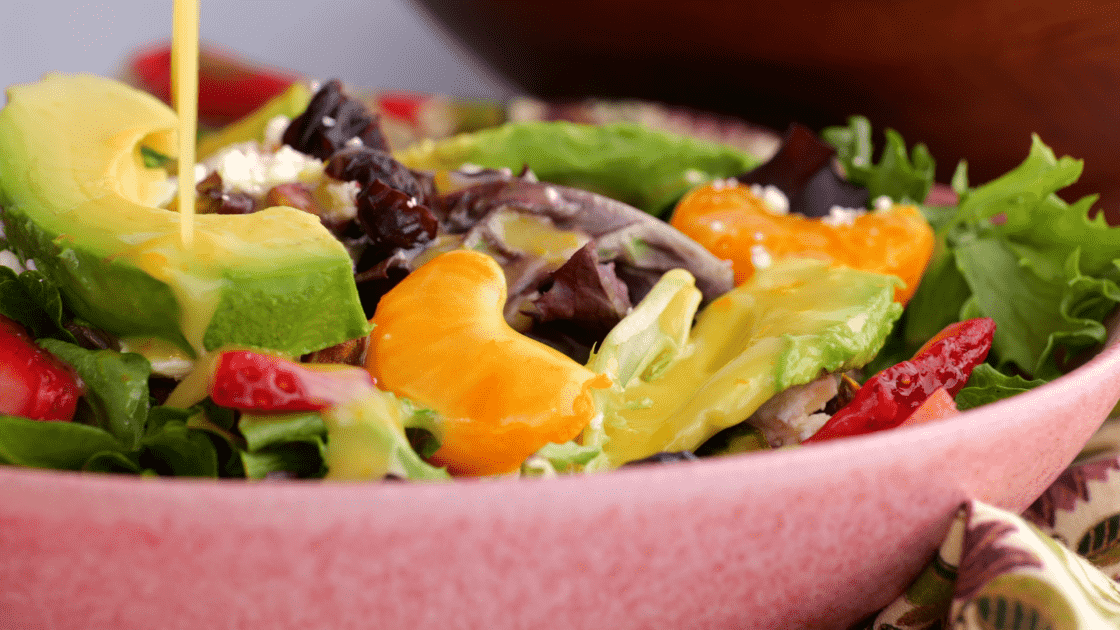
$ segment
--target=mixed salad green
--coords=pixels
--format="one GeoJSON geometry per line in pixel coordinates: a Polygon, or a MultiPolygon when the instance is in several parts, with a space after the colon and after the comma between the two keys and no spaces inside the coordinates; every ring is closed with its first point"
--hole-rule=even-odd
{"type": "MultiPolygon", "coordinates": [[[[0,118],[0,199],[7,265],[0,268],[0,462],[20,466],[134,474],[251,478],[446,478],[451,474],[550,474],[607,470],[632,463],[724,455],[879,430],[972,408],[1031,389],[1071,370],[1106,340],[1105,320],[1120,301],[1120,230],[1090,217],[1094,197],[1067,203],[1056,194],[1081,173],[1081,162],[1056,155],[1036,136],[1023,164],[996,180],[972,187],[963,162],[953,178],[956,206],[923,206],[933,182],[934,160],[921,144],[910,149],[890,130],[876,161],[871,127],[862,117],[821,133],[826,144],[791,131],[778,155],[766,162],[731,148],[627,125],[513,124],[390,152],[371,115],[332,82],[315,93],[291,91],[232,128],[198,173],[199,217],[258,214],[265,207],[286,206],[335,238],[308,267],[342,288],[309,305],[279,293],[289,281],[239,285],[227,271],[215,281],[269,305],[268,317],[296,331],[287,337],[242,335],[236,316],[222,330],[133,331],[115,321],[144,321],[126,310],[144,301],[85,280],[74,260],[127,258],[128,253],[101,254],[51,222],[74,211],[75,204],[44,214],[51,193],[28,174],[40,160],[30,96],[18,94],[0,118]],[[713,200],[732,188],[770,215],[848,230],[862,216],[915,206],[934,243],[919,284],[900,300],[903,281],[890,273],[753,248],[748,278],[669,223],[682,197],[704,187],[713,200]],[[348,319],[340,338],[303,334],[299,328],[331,326],[331,316],[348,319]],[[351,267],[353,282],[338,279],[335,246],[351,267]],[[349,299],[372,324],[356,333],[349,299]]],[[[174,184],[168,147],[147,129],[124,152],[140,176],[174,184]]],[[[170,195],[153,210],[173,216],[170,195]]],[[[215,233],[237,230],[215,220],[215,233]]],[[[146,282],[160,274],[141,265],[146,282]]]]}

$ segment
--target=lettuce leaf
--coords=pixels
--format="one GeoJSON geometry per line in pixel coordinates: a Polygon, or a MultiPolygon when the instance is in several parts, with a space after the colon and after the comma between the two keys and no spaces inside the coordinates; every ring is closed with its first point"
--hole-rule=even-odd
{"type": "Polygon", "coordinates": [[[1120,229],[1109,227],[1101,216],[1091,220],[1088,215],[1096,197],[1086,197],[1070,205],[1055,194],[1078,179],[1082,169],[1081,162],[1068,157],[1059,158],[1035,135],[1028,158],[1011,172],[978,188],[964,191],[955,215],[939,229],[942,244],[906,313],[906,345],[911,351],[952,320],[983,316],[993,317],[998,327],[989,361],[1006,372],[1020,371],[1047,380],[1063,373],[1058,360],[1104,342],[1107,334],[1102,321],[1120,302],[1120,229]]]}
{"type": "MultiPolygon", "coordinates": [[[[414,480],[438,480],[450,478],[445,469],[430,465],[414,450],[405,433],[406,426],[434,429],[434,414],[429,411],[416,408],[413,404],[390,393],[374,389],[349,401],[323,410],[322,417],[329,434],[325,452],[328,478],[349,480],[360,479],[381,479],[388,475],[414,480]]],[[[431,431],[438,439],[438,431],[431,431]]]]}
{"type": "Polygon", "coordinates": [[[63,326],[66,314],[59,290],[46,276],[36,270],[28,270],[18,275],[10,267],[0,266],[0,313],[22,324],[36,338],[52,338],[76,344],[74,336],[63,326]]]}
{"type": "Polygon", "coordinates": [[[601,449],[597,446],[582,445],[574,441],[563,443],[548,443],[521,465],[520,474],[525,477],[550,477],[559,474],[569,474],[579,472],[601,454],[601,449]]]}
{"type": "Polygon", "coordinates": [[[908,155],[904,140],[898,132],[888,128],[885,133],[885,144],[878,163],[873,162],[873,147],[870,121],[861,116],[852,116],[847,127],[830,127],[822,130],[821,135],[823,139],[836,147],[838,158],[844,168],[848,181],[867,187],[871,201],[885,195],[897,202],[920,203],[926,199],[935,177],[935,163],[925,144],[915,144],[908,155]]]}
{"type": "Polygon", "coordinates": [[[442,170],[456,169],[467,163],[489,168],[509,168],[516,171],[527,165],[542,181],[585,189],[622,201],[656,216],[664,216],[685,192],[699,184],[718,178],[735,176],[758,165],[758,158],[730,147],[690,137],[666,133],[631,123],[588,125],[565,122],[519,122],[440,140],[424,140],[396,154],[398,161],[413,169],[442,170]]]}
{"type": "Polygon", "coordinates": [[[80,400],[75,421],[100,427],[119,440],[126,450],[137,449],[144,434],[150,405],[148,379],[152,370],[148,360],[137,354],[116,352],[109,350],[87,350],[73,344],[53,339],[40,339],[39,345],[58,358],[73,367],[85,385],[85,393],[80,400]]]}
{"type": "Polygon", "coordinates": [[[968,382],[964,388],[959,391],[955,399],[958,409],[963,410],[974,408],[1027,391],[1045,383],[1043,379],[1028,380],[1016,375],[1012,376],[1001,373],[989,364],[981,364],[974,369],[968,382]]]}
{"type": "Polygon", "coordinates": [[[109,433],[97,427],[70,422],[47,422],[0,414],[0,463],[31,467],[76,470],[82,469],[86,462],[99,453],[121,453],[125,451],[123,445],[109,433]]]}
{"type": "Polygon", "coordinates": [[[289,442],[299,442],[323,438],[327,431],[320,412],[295,412],[266,415],[260,414],[243,413],[237,425],[246,442],[246,450],[251,452],[289,442]]]}
{"type": "Polygon", "coordinates": [[[296,412],[268,415],[243,413],[238,423],[238,428],[245,441],[245,447],[239,453],[247,479],[261,479],[272,473],[284,472],[299,478],[322,477],[327,471],[325,461],[327,429],[319,412],[296,412]]]}
{"type": "Polygon", "coordinates": [[[327,471],[324,461],[325,442],[320,438],[309,438],[303,441],[289,441],[255,451],[239,451],[246,479],[263,479],[277,473],[281,473],[297,478],[322,478],[327,471]]]}

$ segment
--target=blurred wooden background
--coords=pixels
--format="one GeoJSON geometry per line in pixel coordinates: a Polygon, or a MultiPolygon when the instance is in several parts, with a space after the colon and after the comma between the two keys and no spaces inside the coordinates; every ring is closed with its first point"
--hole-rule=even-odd
{"type": "Polygon", "coordinates": [[[415,0],[466,45],[518,87],[543,97],[566,98],[591,95],[652,98],[735,114],[782,130],[792,119],[817,127],[843,123],[849,114],[865,114],[875,126],[897,128],[909,143],[924,141],[938,161],[939,180],[947,181],[959,158],[968,159],[973,184],[989,180],[1019,163],[1026,155],[1034,131],[1058,153],[1085,159],[1085,175],[1066,197],[1100,192],[1099,206],[1113,222],[1120,222],[1120,2],[1096,0],[1057,2],[1050,0],[864,0],[761,2],[726,0],[680,0],[671,4],[632,0],[566,0],[562,3],[519,0],[415,0]]]}

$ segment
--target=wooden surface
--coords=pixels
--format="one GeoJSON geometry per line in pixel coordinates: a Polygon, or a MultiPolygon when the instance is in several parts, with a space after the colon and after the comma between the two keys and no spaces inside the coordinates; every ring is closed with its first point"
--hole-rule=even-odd
{"type": "Polygon", "coordinates": [[[849,114],[866,114],[876,126],[897,128],[909,142],[925,141],[938,161],[938,178],[946,182],[959,159],[968,159],[973,183],[983,182],[1011,168],[1025,157],[1033,131],[1058,152],[1085,159],[1085,173],[1068,198],[1099,191],[1102,207],[1114,222],[1120,219],[1120,2],[1088,0],[1078,2],[967,0],[923,1],[751,2],[696,0],[662,4],[632,0],[567,0],[563,3],[508,0],[418,0],[440,23],[520,88],[545,97],[624,96],[653,98],[736,114],[780,129],[794,119],[818,127],[843,123],[849,114]]]}

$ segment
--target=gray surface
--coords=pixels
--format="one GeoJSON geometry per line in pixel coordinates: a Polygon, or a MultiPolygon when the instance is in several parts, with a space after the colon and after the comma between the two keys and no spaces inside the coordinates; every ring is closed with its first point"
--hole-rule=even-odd
{"type": "MultiPolygon", "coordinates": [[[[437,92],[470,97],[506,96],[510,89],[445,38],[406,0],[201,0],[201,38],[260,62],[294,70],[305,76],[320,79],[337,77],[353,85],[437,92]]],[[[49,70],[85,71],[117,76],[128,54],[139,47],[171,38],[172,0],[33,0],[7,3],[0,28],[0,85],[33,81],[49,70]]]]}

